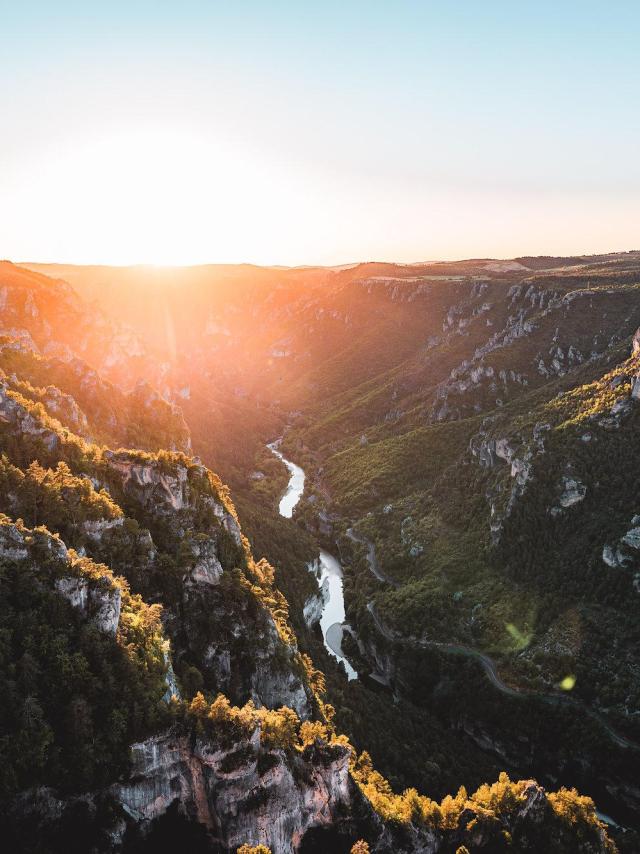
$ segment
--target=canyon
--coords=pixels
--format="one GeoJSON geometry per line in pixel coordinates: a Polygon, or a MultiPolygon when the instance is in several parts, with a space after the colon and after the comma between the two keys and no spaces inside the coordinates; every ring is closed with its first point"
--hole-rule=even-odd
{"type": "MultiPolygon", "coordinates": [[[[0,265],[3,306],[0,346],[3,513],[34,531],[46,524],[76,560],[112,568],[150,608],[162,609],[161,627],[149,613],[135,618],[156,633],[149,693],[164,698],[145,724],[121,734],[131,747],[130,767],[114,747],[112,777],[72,792],[47,767],[41,797],[31,813],[18,798],[14,820],[40,827],[69,821],[82,802],[95,818],[105,797],[120,804],[108,851],[146,844],[165,820],[204,828],[207,850],[234,850],[245,842],[283,851],[348,850],[358,837],[369,839],[373,851],[453,851],[462,844],[495,851],[497,826],[524,843],[554,830],[557,850],[576,850],[552,789],[575,786],[593,798],[620,850],[633,851],[639,811],[635,600],[638,576],[634,485],[640,462],[635,455],[639,253],[592,258],[519,260],[503,265],[481,260],[429,265],[361,264],[345,269],[193,268],[177,271],[171,288],[148,270],[0,265]],[[505,770],[524,782],[495,784],[512,805],[474,835],[468,824],[482,804],[482,784],[505,770]],[[411,801],[415,788],[438,800],[463,785],[474,791],[448,825],[426,801],[411,801]],[[402,796],[389,792],[362,757],[366,750],[402,796]],[[227,744],[219,743],[213,720],[238,731],[227,744]],[[165,335],[168,316],[177,347],[170,353],[165,335]],[[84,305],[92,298],[97,321],[84,305]]],[[[89,623],[100,633],[96,643],[121,643],[129,592],[97,600],[89,581],[59,578],[51,590],[73,610],[80,634],[89,623]]],[[[594,851],[609,845],[603,825],[587,805],[579,807],[594,851]]],[[[7,544],[2,560],[41,572],[41,554],[7,544]]],[[[76,705],[53,739],[83,719],[76,705]]]]}

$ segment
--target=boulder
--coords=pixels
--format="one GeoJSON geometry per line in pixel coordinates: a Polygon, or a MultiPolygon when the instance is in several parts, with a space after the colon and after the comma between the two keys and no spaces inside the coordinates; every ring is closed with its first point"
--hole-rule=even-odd
{"type": "Polygon", "coordinates": [[[562,485],[563,491],[559,497],[559,502],[562,508],[567,508],[580,502],[586,497],[587,488],[582,482],[572,477],[564,476],[562,480],[562,485]]]}

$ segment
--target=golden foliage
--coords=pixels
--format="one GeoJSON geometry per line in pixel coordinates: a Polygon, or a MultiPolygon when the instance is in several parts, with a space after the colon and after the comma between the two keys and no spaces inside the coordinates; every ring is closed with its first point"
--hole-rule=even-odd
{"type": "Polygon", "coordinates": [[[261,725],[261,743],[268,748],[274,748],[287,749],[297,745],[300,722],[296,712],[286,706],[276,710],[261,709],[257,711],[257,718],[261,725]]]}
{"type": "Polygon", "coordinates": [[[324,724],[318,721],[304,721],[300,727],[300,739],[303,746],[314,743],[318,739],[322,741],[328,741],[330,737],[328,727],[324,724]]]}

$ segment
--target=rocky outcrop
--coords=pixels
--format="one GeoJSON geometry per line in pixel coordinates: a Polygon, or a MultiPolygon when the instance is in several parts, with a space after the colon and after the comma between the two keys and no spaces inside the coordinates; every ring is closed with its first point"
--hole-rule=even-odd
{"type": "Polygon", "coordinates": [[[314,592],[306,601],[303,608],[303,617],[305,623],[308,628],[312,628],[319,623],[324,608],[329,598],[329,581],[327,577],[319,586],[317,592],[314,592]]]}
{"type": "Polygon", "coordinates": [[[104,456],[110,471],[119,475],[124,493],[134,498],[143,508],[153,507],[154,512],[169,515],[184,508],[188,503],[188,471],[186,465],[177,464],[168,471],[163,471],[160,462],[155,458],[151,457],[146,460],[138,455],[122,452],[105,451],[104,456]]]}
{"type": "Polygon", "coordinates": [[[527,485],[533,474],[533,462],[535,457],[544,453],[545,435],[550,428],[550,424],[539,422],[534,425],[531,436],[527,439],[521,436],[496,438],[489,436],[487,430],[490,429],[491,418],[485,419],[486,427],[471,438],[469,448],[471,455],[477,459],[481,467],[490,469],[497,468],[497,477],[486,491],[486,497],[489,503],[491,536],[494,543],[499,541],[506,519],[511,513],[516,501],[525,491],[527,485]],[[500,461],[507,464],[511,483],[503,484],[504,476],[498,468],[500,461]]]}
{"type": "Polygon", "coordinates": [[[21,522],[14,523],[0,513],[0,556],[6,560],[19,561],[32,560],[36,562],[39,554],[41,561],[43,556],[47,558],[51,557],[66,569],[70,563],[70,557],[66,547],[62,540],[57,536],[51,535],[45,528],[36,528],[31,530],[23,526],[21,522]]]}
{"type": "Polygon", "coordinates": [[[103,633],[115,636],[119,623],[122,600],[122,590],[109,575],[95,576],[75,564],[72,555],[58,536],[51,535],[45,528],[27,529],[19,522],[14,524],[6,517],[0,516],[0,559],[31,564],[37,568],[44,566],[53,588],[75,608],[83,618],[92,622],[103,633]]]}
{"type": "Polygon", "coordinates": [[[355,788],[349,776],[350,750],[346,747],[319,742],[306,748],[302,754],[266,749],[260,744],[260,731],[258,727],[249,738],[223,749],[199,738],[192,748],[187,738],[165,734],[132,746],[132,774],[129,782],[113,787],[112,792],[130,818],[143,826],[164,814],[176,801],[181,810],[209,829],[210,835],[233,852],[244,843],[266,845],[279,854],[290,854],[298,850],[305,833],[311,828],[339,823],[344,813],[349,810],[355,795],[355,788]]]}
{"type": "Polygon", "coordinates": [[[134,452],[106,450],[102,455],[108,469],[106,488],[115,481],[125,495],[143,510],[152,512],[154,516],[170,519],[175,528],[180,526],[180,513],[184,512],[191,515],[204,505],[209,509],[238,546],[242,543],[240,528],[236,519],[221,499],[206,467],[181,455],[176,455],[169,465],[157,457],[134,452]]]}
{"type": "Polygon", "coordinates": [[[584,500],[588,488],[577,478],[569,476],[563,476],[562,481],[562,492],[558,499],[561,507],[566,508],[570,507],[584,500]]]}
{"type": "MultiPolygon", "coordinates": [[[[283,636],[272,609],[275,605],[274,594],[259,584],[265,584],[261,568],[255,566],[241,549],[229,557],[229,543],[224,541],[223,531],[214,524],[209,531],[196,532],[179,529],[182,584],[180,606],[165,609],[166,629],[175,642],[178,654],[182,655],[188,649],[190,659],[199,667],[212,690],[223,692],[240,706],[250,698],[259,707],[277,708],[286,705],[294,709],[302,719],[310,718],[312,709],[312,695],[303,672],[296,660],[297,650],[295,639],[283,636]],[[245,559],[250,563],[244,576],[238,568],[245,559]]],[[[233,521],[235,531],[240,535],[236,520],[224,509],[224,517],[233,521]]]]}
{"type": "MultiPolygon", "coordinates": [[[[31,351],[29,352],[38,353],[39,349],[28,330],[21,328],[8,328],[0,325],[0,334],[4,337],[0,349],[14,350],[20,352],[31,351]]],[[[0,310],[4,307],[2,297],[4,293],[4,304],[6,304],[7,287],[0,290],[0,310]]]]}
{"type": "Polygon", "coordinates": [[[115,635],[118,627],[121,607],[121,589],[115,585],[112,589],[102,589],[91,585],[88,579],[80,577],[66,577],[56,580],[55,585],[57,592],[71,603],[85,618],[89,619],[98,629],[106,634],[115,635]]]}
{"type": "Polygon", "coordinates": [[[29,555],[29,551],[23,535],[14,525],[4,524],[0,526],[0,558],[7,561],[18,561],[26,559],[29,555]]]}
{"type": "Polygon", "coordinates": [[[48,412],[54,417],[58,419],[79,435],[88,437],[88,421],[86,415],[80,408],[75,400],[71,395],[63,393],[56,386],[48,386],[45,390],[44,396],[42,400],[48,412]]]}
{"type": "Polygon", "coordinates": [[[634,571],[632,584],[635,591],[640,594],[640,515],[634,515],[631,520],[631,526],[623,536],[614,544],[605,544],[602,553],[602,560],[609,567],[634,571]]]}
{"type": "Polygon", "coordinates": [[[27,407],[11,394],[8,384],[0,381],[0,423],[10,425],[12,429],[29,436],[35,437],[41,441],[47,450],[52,451],[58,447],[60,440],[56,432],[42,424],[40,420],[31,413],[27,407]]]}
{"type": "Polygon", "coordinates": [[[287,662],[287,666],[277,670],[273,665],[273,661],[263,660],[257,663],[252,673],[251,680],[250,696],[258,706],[263,706],[267,708],[278,708],[285,705],[295,710],[300,718],[305,719],[311,717],[311,699],[308,691],[300,676],[291,669],[292,661],[287,662]]]}
{"type": "Polygon", "coordinates": [[[100,542],[106,532],[122,527],[124,520],[124,516],[119,516],[109,519],[87,520],[81,524],[87,536],[92,540],[96,542],[100,542]]]}
{"type": "Polygon", "coordinates": [[[240,705],[250,698],[259,706],[274,708],[290,706],[304,719],[311,717],[313,703],[304,672],[296,661],[297,649],[295,642],[282,636],[274,617],[275,595],[254,564],[232,509],[215,477],[200,463],[178,454],[167,457],[124,451],[104,451],[106,472],[103,476],[104,484],[117,499],[123,493],[128,515],[135,515],[140,508],[155,540],[158,544],[168,537],[179,545],[179,565],[182,582],[180,601],[165,608],[165,627],[174,644],[177,663],[188,650],[189,659],[204,675],[205,683],[211,690],[223,692],[240,705]]]}
{"type": "Polygon", "coordinates": [[[572,473],[570,463],[567,467],[568,474],[563,475],[558,485],[557,503],[549,508],[549,512],[552,517],[560,516],[565,510],[581,502],[585,499],[587,492],[587,486],[572,473]]]}
{"type": "Polygon", "coordinates": [[[216,586],[219,582],[223,572],[223,568],[218,557],[217,543],[215,539],[206,535],[201,535],[190,544],[195,561],[193,568],[186,574],[185,585],[205,585],[216,586]]]}

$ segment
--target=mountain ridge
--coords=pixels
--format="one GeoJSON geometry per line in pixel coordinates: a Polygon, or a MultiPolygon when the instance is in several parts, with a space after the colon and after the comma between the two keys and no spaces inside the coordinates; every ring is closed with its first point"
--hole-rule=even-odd
{"type": "MultiPolygon", "coordinates": [[[[262,733],[268,721],[278,730],[294,724],[293,740],[277,750],[301,749],[310,755],[329,750],[335,737],[321,727],[331,725],[332,713],[322,696],[320,675],[298,651],[287,616],[287,602],[274,585],[274,573],[268,563],[254,560],[247,540],[241,534],[228,492],[203,464],[178,451],[162,450],[171,434],[189,451],[184,426],[192,423],[188,411],[184,420],[177,416],[178,392],[186,378],[175,366],[164,374],[171,403],[142,394],[139,405],[148,421],[141,432],[148,438],[149,450],[123,450],[93,443],[95,437],[116,439],[120,424],[98,415],[100,429],[93,424],[95,393],[80,408],[73,394],[96,369],[81,361],[73,375],[65,368],[77,357],[63,351],[62,365],[52,365],[46,347],[44,319],[60,317],[60,306],[48,307],[37,294],[49,284],[36,280],[27,286],[14,271],[0,270],[0,287],[5,286],[2,323],[25,330],[33,341],[8,334],[3,338],[0,359],[3,376],[1,437],[3,444],[3,509],[26,518],[39,507],[39,517],[64,531],[78,553],[107,557],[145,599],[168,607],[163,626],[179,654],[177,678],[190,698],[183,725],[198,728],[204,720],[251,721],[251,709],[235,720],[252,690],[266,708],[292,704],[303,723],[259,716],[262,733]],[[236,713],[223,705],[209,713],[200,687],[213,692],[224,685],[240,710],[236,713]],[[53,373],[55,367],[65,389],[50,402],[36,383],[53,373]],[[309,743],[299,734],[310,716],[320,725],[309,743]],[[98,515],[81,522],[80,507],[98,515]],[[169,422],[159,431],[155,424],[171,412],[169,422]],[[71,427],[82,427],[87,437],[77,436],[71,427]],[[206,611],[213,608],[217,622],[207,619],[206,611]],[[320,745],[309,749],[318,734],[320,745]]],[[[503,845],[505,826],[521,841],[551,832],[570,846],[574,838],[566,817],[568,798],[585,833],[585,850],[607,850],[608,842],[587,801],[571,800],[574,795],[548,796],[532,783],[512,784],[504,778],[495,792],[468,799],[465,793],[446,803],[447,818],[415,795],[393,796],[387,784],[362,757],[352,765],[350,786],[365,797],[367,820],[345,825],[342,846],[353,832],[369,834],[375,851],[391,850],[400,840],[412,850],[447,850],[468,840],[469,809],[480,817],[487,808],[496,814],[473,837],[477,846],[503,845]],[[493,807],[484,806],[484,797],[493,798],[493,807]],[[522,807],[523,813],[512,827],[515,814],[522,807]]],[[[107,336],[120,334],[109,322],[98,326],[102,338],[85,345],[80,336],[80,351],[99,362],[114,379],[101,397],[114,396],[129,355],[110,365],[107,336]]],[[[276,851],[285,850],[285,836],[267,836],[259,823],[241,827],[249,842],[272,841],[276,851]]],[[[246,412],[247,398],[236,394],[227,429],[246,412]]],[[[306,829],[334,823],[339,836],[341,821],[334,817],[314,818],[306,829]]],[[[132,357],[144,366],[150,357],[136,345],[132,357]]],[[[282,416],[275,411],[261,431],[282,423],[282,416]]],[[[249,424],[248,461],[256,440],[249,424]]],[[[299,455],[300,448],[290,432],[287,440],[299,455]]],[[[250,501],[246,485],[240,493],[244,506],[250,501]]],[[[66,331],[63,338],[70,349],[74,339],[66,331]]],[[[241,838],[229,835],[227,842],[235,846],[241,838]]],[[[200,437],[193,446],[207,453],[200,437]]],[[[187,408],[195,393],[181,400],[187,408]]],[[[312,505],[301,506],[302,519],[312,505]]],[[[196,804],[188,795],[182,805],[196,804]]],[[[307,831],[300,829],[300,846],[307,831]]],[[[274,335],[283,328],[277,320],[274,335]]]]}

